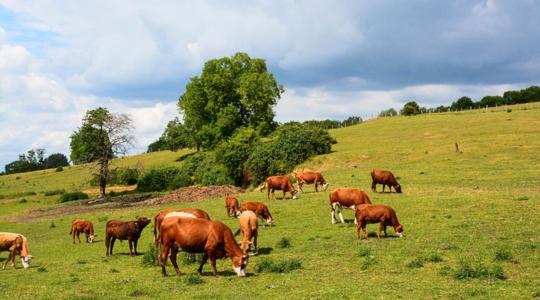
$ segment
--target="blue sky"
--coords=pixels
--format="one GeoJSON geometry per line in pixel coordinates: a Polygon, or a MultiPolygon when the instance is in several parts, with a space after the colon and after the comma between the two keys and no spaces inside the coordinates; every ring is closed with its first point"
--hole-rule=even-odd
{"type": "Polygon", "coordinates": [[[275,110],[278,121],[332,118],[342,119],[354,114],[368,118],[389,107],[400,108],[405,101],[414,100],[427,107],[448,104],[464,95],[477,99],[485,95],[497,95],[507,90],[527,87],[540,82],[540,2],[532,0],[513,1],[473,0],[439,1],[194,1],[163,1],[152,3],[148,1],[48,1],[0,0],[0,168],[30,148],[43,147],[49,152],[69,153],[69,136],[79,125],[85,111],[101,105],[130,115],[134,119],[136,141],[132,153],[141,152],[160,135],[167,121],[179,115],[176,103],[190,77],[198,75],[205,61],[241,51],[264,59],[286,91],[275,110]]]}

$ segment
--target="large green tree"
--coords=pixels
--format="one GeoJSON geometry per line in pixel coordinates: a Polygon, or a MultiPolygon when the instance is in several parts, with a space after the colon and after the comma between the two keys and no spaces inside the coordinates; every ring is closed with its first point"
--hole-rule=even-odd
{"type": "Polygon", "coordinates": [[[272,131],[275,127],[273,107],[283,92],[282,86],[277,83],[272,73],[268,71],[265,61],[261,59],[251,58],[245,53],[237,53],[231,57],[224,57],[206,62],[201,75],[193,77],[187,85],[185,93],[179,98],[179,109],[184,115],[184,125],[186,130],[192,134],[192,146],[197,148],[212,149],[221,141],[233,135],[238,128],[245,127],[253,128],[259,134],[266,135],[272,131]]]}
{"type": "Polygon", "coordinates": [[[460,110],[467,110],[475,107],[475,103],[472,100],[472,99],[466,96],[462,96],[464,97],[461,97],[457,100],[451,104],[451,108],[453,111],[460,110]]]}
{"type": "Polygon", "coordinates": [[[100,191],[99,198],[104,200],[105,194],[105,190],[109,174],[109,160],[118,155],[127,153],[128,148],[133,140],[131,133],[132,127],[131,120],[126,114],[115,114],[111,113],[105,108],[99,108],[88,111],[83,119],[83,124],[71,137],[71,159],[75,163],[97,162],[100,191]]]}
{"type": "Polygon", "coordinates": [[[418,104],[414,101],[410,101],[406,103],[405,103],[403,107],[400,112],[401,115],[409,116],[414,115],[420,114],[421,112],[421,110],[418,104]]]}

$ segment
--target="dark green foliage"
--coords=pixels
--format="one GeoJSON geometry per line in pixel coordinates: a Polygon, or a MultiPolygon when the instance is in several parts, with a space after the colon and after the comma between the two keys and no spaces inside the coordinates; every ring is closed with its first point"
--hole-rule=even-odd
{"type": "Polygon", "coordinates": [[[303,162],[313,155],[329,153],[331,149],[331,145],[336,142],[325,130],[315,127],[304,126],[297,123],[289,123],[282,126],[272,134],[270,141],[257,144],[246,163],[246,169],[252,182],[260,182],[270,175],[283,174],[291,172],[295,166],[303,162]]]}
{"type": "Polygon", "coordinates": [[[465,96],[460,98],[451,104],[450,108],[454,111],[459,110],[467,110],[473,108],[475,108],[475,105],[473,101],[468,97],[465,96]]]}
{"type": "Polygon", "coordinates": [[[204,282],[201,277],[198,274],[192,273],[185,275],[184,279],[184,283],[188,285],[196,285],[203,284],[204,282]]]}
{"type": "Polygon", "coordinates": [[[400,112],[401,115],[408,116],[416,115],[421,113],[421,111],[419,105],[414,101],[409,101],[411,102],[407,102],[403,107],[400,112]]]}
{"type": "Polygon", "coordinates": [[[159,191],[164,191],[168,189],[170,184],[181,171],[181,169],[173,167],[166,167],[168,168],[153,169],[142,175],[138,183],[137,190],[142,192],[159,191]]]}
{"type": "Polygon", "coordinates": [[[507,261],[511,259],[512,259],[512,254],[510,250],[506,248],[499,248],[501,249],[497,249],[495,255],[495,260],[500,261],[507,261]]]}
{"type": "Polygon", "coordinates": [[[381,111],[378,116],[381,117],[387,117],[396,116],[398,114],[397,111],[393,108],[389,108],[389,109],[381,111]]]}
{"type": "Polygon", "coordinates": [[[507,278],[501,266],[497,265],[493,265],[489,267],[481,263],[482,262],[473,264],[466,261],[460,261],[459,267],[453,273],[453,278],[460,280],[465,280],[479,278],[487,278],[503,280],[507,278]]]}
{"type": "Polygon", "coordinates": [[[166,140],[162,137],[161,137],[157,140],[148,145],[147,152],[149,152],[147,153],[160,151],[167,150],[166,140]]]}
{"type": "Polygon", "coordinates": [[[275,261],[271,259],[263,258],[256,267],[255,269],[257,273],[287,273],[294,270],[302,268],[302,264],[300,260],[294,259],[283,260],[275,261]]]}
{"type": "Polygon", "coordinates": [[[479,108],[486,107],[491,107],[498,106],[506,104],[505,103],[504,99],[500,96],[486,96],[476,103],[476,106],[481,107],[479,108]]]}
{"type": "Polygon", "coordinates": [[[282,249],[286,248],[290,248],[292,246],[291,243],[291,239],[287,237],[283,237],[278,241],[276,245],[278,248],[282,248],[282,249]]]}
{"type": "Polygon", "coordinates": [[[56,172],[60,172],[64,171],[63,167],[61,166],[60,166],[56,168],[55,171],[56,172]]]}
{"type": "Polygon", "coordinates": [[[437,253],[432,253],[428,258],[427,260],[431,262],[442,262],[443,260],[442,256],[441,256],[437,253]]]}
{"type": "Polygon", "coordinates": [[[167,150],[175,151],[182,148],[186,148],[194,144],[191,132],[182,124],[178,118],[176,118],[169,122],[166,127],[165,130],[160,138],[148,146],[148,152],[160,151],[167,150]]]}
{"type": "Polygon", "coordinates": [[[244,127],[250,127],[260,134],[265,135],[272,131],[275,126],[273,108],[284,89],[277,84],[272,73],[268,72],[265,61],[261,59],[253,59],[244,53],[237,53],[233,56],[210,60],[206,62],[201,75],[193,77],[187,85],[184,94],[180,97],[179,106],[184,115],[184,124],[188,131],[192,132],[193,144],[196,148],[212,149],[221,141],[226,139],[233,135],[236,129],[244,127]]]}
{"type": "Polygon", "coordinates": [[[365,256],[361,263],[360,268],[362,270],[366,270],[373,265],[377,263],[377,262],[373,256],[365,256]]]}
{"type": "Polygon", "coordinates": [[[227,170],[227,174],[229,178],[233,179],[236,185],[242,185],[248,182],[247,181],[244,165],[251,153],[251,150],[256,143],[261,142],[252,128],[238,129],[237,133],[231,138],[219,144],[214,151],[216,155],[216,161],[223,165],[227,170]]]}
{"type": "Polygon", "coordinates": [[[526,103],[531,102],[540,101],[540,86],[531,86],[527,88],[517,91],[508,91],[503,94],[503,98],[506,104],[513,104],[526,103]]]}
{"type": "Polygon", "coordinates": [[[410,268],[420,268],[424,266],[424,262],[423,259],[419,258],[417,258],[407,263],[407,265],[406,266],[410,268]]]}
{"type": "MultiPolygon", "coordinates": [[[[109,171],[108,179],[106,184],[113,185],[132,185],[137,184],[138,180],[140,176],[140,171],[135,168],[120,168],[114,169],[109,171]]],[[[95,186],[99,186],[100,174],[94,174],[90,182],[91,185],[95,186]]]]}
{"type": "Polygon", "coordinates": [[[8,174],[27,172],[43,169],[45,168],[45,157],[44,159],[45,150],[40,148],[36,149],[32,149],[25,154],[20,154],[19,159],[10,163],[5,165],[5,173],[8,174]]]}
{"type": "Polygon", "coordinates": [[[183,169],[181,169],[173,178],[171,182],[168,185],[168,190],[172,190],[192,185],[193,181],[190,175],[183,169]]]}
{"type": "Polygon", "coordinates": [[[363,248],[359,248],[357,254],[358,256],[363,257],[369,256],[371,253],[371,249],[369,248],[361,247],[363,248]]]}
{"type": "Polygon", "coordinates": [[[62,203],[66,202],[79,200],[84,199],[88,199],[88,195],[86,193],[82,192],[70,192],[72,193],[67,193],[63,194],[60,198],[60,202],[62,203]]]}
{"type": "Polygon", "coordinates": [[[79,164],[93,162],[97,160],[104,155],[107,155],[111,160],[113,157],[112,149],[101,146],[104,145],[110,145],[110,142],[106,132],[102,129],[93,126],[92,124],[84,123],[82,127],[71,135],[71,139],[70,146],[71,150],[70,159],[75,164],[79,164]]]}
{"type": "Polygon", "coordinates": [[[188,174],[194,177],[194,182],[203,185],[213,185],[234,184],[234,179],[228,176],[231,172],[222,162],[218,161],[215,150],[214,152],[204,152],[193,155],[186,159],[182,168],[188,174]]]}
{"type": "Polygon", "coordinates": [[[51,196],[55,195],[64,194],[65,192],[65,190],[63,189],[56,189],[58,190],[54,190],[46,191],[44,192],[44,196],[51,196]]]}
{"type": "Polygon", "coordinates": [[[55,153],[50,155],[45,159],[45,168],[56,168],[60,167],[69,166],[69,163],[67,157],[63,154],[59,153],[55,153]]]}
{"type": "Polygon", "coordinates": [[[144,254],[142,260],[142,264],[145,266],[155,266],[158,260],[155,244],[153,243],[149,243],[149,247],[148,248],[144,254]]]}

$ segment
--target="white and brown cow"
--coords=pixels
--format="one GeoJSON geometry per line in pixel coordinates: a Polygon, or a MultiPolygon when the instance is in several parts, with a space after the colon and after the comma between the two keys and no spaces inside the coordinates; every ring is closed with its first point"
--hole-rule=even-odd
{"type": "Polygon", "coordinates": [[[248,253],[251,244],[253,244],[255,252],[255,256],[258,252],[257,244],[258,230],[258,217],[254,212],[250,210],[246,210],[241,213],[239,217],[239,221],[240,227],[235,234],[235,236],[242,232],[243,236],[242,242],[240,244],[241,249],[246,253],[248,253]]]}
{"type": "Polygon", "coordinates": [[[0,252],[5,251],[9,251],[8,259],[6,261],[3,267],[4,271],[8,263],[11,260],[13,268],[15,268],[15,258],[18,254],[21,258],[22,265],[25,269],[29,267],[33,256],[29,254],[28,242],[26,237],[18,233],[0,232],[0,252]]]}
{"type": "Polygon", "coordinates": [[[299,188],[302,193],[304,192],[302,188],[303,184],[314,184],[315,190],[315,192],[318,192],[318,184],[322,185],[324,191],[326,191],[329,185],[324,178],[321,173],[317,172],[307,171],[293,171],[293,175],[295,176],[299,188]]]}
{"type": "MultiPolygon", "coordinates": [[[[342,213],[344,207],[345,208],[355,210],[355,206],[361,204],[371,204],[369,197],[365,192],[358,189],[352,188],[339,188],[332,191],[329,195],[330,202],[331,208],[331,220],[332,224],[336,223],[335,213],[338,209],[339,216],[342,223],[345,223],[342,213]]],[[[354,221],[356,225],[356,217],[354,221]]]]}

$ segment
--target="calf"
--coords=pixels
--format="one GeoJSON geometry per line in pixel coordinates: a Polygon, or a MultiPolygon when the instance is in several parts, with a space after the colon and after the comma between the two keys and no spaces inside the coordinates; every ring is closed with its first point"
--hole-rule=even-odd
{"type": "Polygon", "coordinates": [[[379,229],[377,233],[377,237],[380,238],[381,231],[384,231],[385,237],[387,237],[386,226],[393,226],[396,233],[401,238],[403,234],[403,227],[398,220],[394,209],[385,205],[381,205],[363,204],[356,207],[355,219],[357,220],[357,239],[360,239],[360,232],[362,228],[366,239],[368,239],[366,224],[379,223],[379,229]]]}
{"type": "Polygon", "coordinates": [[[162,222],[166,217],[175,217],[173,216],[182,217],[201,218],[205,219],[210,220],[209,214],[205,211],[197,208],[191,209],[171,209],[163,210],[156,214],[154,218],[154,239],[156,246],[159,242],[158,232],[162,222]]]}
{"type": "Polygon", "coordinates": [[[13,268],[15,268],[15,258],[18,254],[21,258],[21,263],[25,269],[29,267],[33,256],[29,254],[28,242],[26,237],[20,234],[14,233],[4,232],[0,232],[0,252],[5,251],[9,251],[8,257],[4,264],[3,269],[5,270],[9,261],[11,260],[13,268]]]}
{"type": "Polygon", "coordinates": [[[271,176],[266,179],[264,185],[259,186],[259,189],[262,193],[263,188],[268,188],[267,197],[270,198],[270,192],[273,200],[275,198],[274,191],[277,190],[281,190],[283,193],[283,200],[286,196],[286,192],[291,193],[292,199],[296,199],[296,196],[298,192],[294,187],[291,182],[288,176],[271,176]]]}
{"type": "Polygon", "coordinates": [[[257,247],[258,225],[258,217],[253,211],[247,210],[240,214],[239,220],[240,226],[239,230],[235,233],[235,237],[241,230],[243,234],[243,238],[240,248],[247,254],[251,244],[254,244],[255,254],[259,253],[257,247]],[[250,241],[253,240],[253,242],[250,241]]]}
{"type": "Polygon", "coordinates": [[[391,189],[393,186],[397,193],[402,193],[401,188],[393,174],[389,171],[383,170],[378,170],[376,169],[371,172],[372,182],[371,188],[373,192],[376,192],[376,185],[378,184],[382,184],[383,186],[383,193],[385,189],[385,186],[388,186],[391,192],[391,189]]]}
{"type": "MultiPolygon", "coordinates": [[[[334,190],[329,194],[329,198],[331,207],[331,220],[332,224],[336,223],[335,213],[337,209],[342,223],[345,223],[342,213],[344,207],[354,210],[356,205],[361,204],[371,204],[369,197],[365,192],[357,189],[351,188],[339,188],[334,190]]],[[[356,218],[355,223],[356,225],[356,218]]]]}
{"type": "Polygon", "coordinates": [[[93,243],[94,238],[95,238],[93,225],[91,221],[78,219],[74,219],[72,223],[70,234],[70,236],[71,234],[73,239],[73,243],[75,243],[75,237],[77,237],[79,241],[79,243],[81,243],[80,236],[81,233],[84,233],[86,237],[86,242],[89,243],[93,243]]]}
{"type": "Polygon", "coordinates": [[[213,275],[217,277],[216,260],[221,258],[230,257],[235,273],[239,276],[244,276],[248,261],[248,256],[242,250],[237,243],[230,228],[221,222],[195,218],[185,218],[177,217],[165,219],[162,223],[160,229],[160,240],[162,247],[162,251],[160,257],[160,262],[162,269],[162,275],[167,276],[165,265],[170,251],[171,261],[177,275],[181,274],[178,266],[176,257],[179,249],[189,253],[203,253],[203,257],[200,265],[197,272],[202,275],[202,268],[209,258],[213,271],[213,275]]]}
{"type": "Polygon", "coordinates": [[[240,214],[239,209],[239,204],[238,199],[234,196],[230,195],[232,196],[227,196],[225,199],[225,206],[227,214],[230,217],[236,217],[240,214]]]}
{"type": "Polygon", "coordinates": [[[270,213],[268,208],[264,203],[260,202],[254,202],[246,201],[241,204],[240,212],[248,211],[252,211],[260,218],[266,221],[269,226],[271,226],[273,222],[273,219],[271,214],[270,213]]]}
{"type": "Polygon", "coordinates": [[[309,172],[293,172],[294,175],[297,181],[298,185],[299,188],[302,193],[304,192],[302,188],[303,184],[307,183],[308,184],[314,184],[315,188],[315,192],[318,192],[318,185],[321,184],[323,188],[324,191],[326,191],[329,185],[325,180],[321,173],[308,171],[309,172]]]}
{"type": "Polygon", "coordinates": [[[116,239],[123,240],[128,240],[129,244],[129,252],[130,256],[134,255],[132,251],[134,247],[134,254],[138,256],[137,249],[137,244],[141,234],[144,228],[151,222],[148,218],[144,217],[140,217],[135,221],[128,221],[112,220],[108,221],[106,225],[105,244],[107,249],[106,252],[106,256],[113,255],[113,250],[114,244],[116,239]]]}

